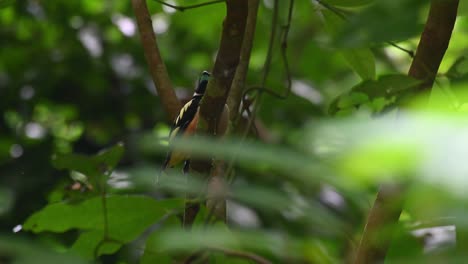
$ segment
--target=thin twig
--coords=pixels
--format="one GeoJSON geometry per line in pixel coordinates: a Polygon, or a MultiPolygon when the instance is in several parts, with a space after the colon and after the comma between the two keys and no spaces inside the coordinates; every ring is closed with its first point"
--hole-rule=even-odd
{"type": "Polygon", "coordinates": [[[215,0],[198,4],[189,5],[185,6],[181,6],[175,5],[159,0],[153,0],[165,6],[170,7],[177,10],[182,12],[188,9],[192,9],[201,7],[214,4],[225,2],[227,0],[215,0]]]}
{"type": "Polygon", "coordinates": [[[146,4],[146,0],[132,0],[132,3],[135,15],[146,60],[148,64],[152,79],[167,115],[172,122],[177,116],[179,111],[182,106],[175,93],[165,65],[161,57],[154,32],[150,15],[146,4]]]}
{"type": "Polygon", "coordinates": [[[94,251],[94,255],[96,259],[97,258],[99,254],[99,250],[102,245],[109,239],[109,230],[107,206],[107,201],[106,197],[107,193],[107,188],[106,179],[110,176],[111,172],[112,171],[106,171],[108,172],[104,172],[101,176],[100,188],[101,192],[101,202],[102,206],[103,222],[103,228],[104,230],[103,239],[99,242],[94,251]]]}

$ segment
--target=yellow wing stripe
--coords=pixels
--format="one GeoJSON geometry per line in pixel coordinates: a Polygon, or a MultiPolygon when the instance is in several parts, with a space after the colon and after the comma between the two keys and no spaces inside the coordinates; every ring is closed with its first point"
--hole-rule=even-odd
{"type": "Polygon", "coordinates": [[[185,113],[192,103],[192,100],[190,100],[190,101],[186,103],[180,111],[178,117],[176,119],[175,124],[179,124],[178,123],[185,113]]]}

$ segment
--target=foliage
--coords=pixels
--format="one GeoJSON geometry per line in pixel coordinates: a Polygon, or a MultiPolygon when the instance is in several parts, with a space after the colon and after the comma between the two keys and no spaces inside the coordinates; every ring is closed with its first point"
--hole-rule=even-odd
{"type": "MultiPolygon", "coordinates": [[[[217,158],[232,168],[226,193],[228,201],[228,223],[212,223],[212,214],[203,204],[191,230],[182,227],[186,197],[202,203],[207,177],[181,174],[181,168],[159,171],[167,149],[169,125],[147,69],[130,1],[20,1],[0,0],[0,175],[0,262],[35,263],[171,263],[195,256],[213,263],[252,263],[252,256],[278,263],[337,263],[351,260],[351,252],[363,230],[367,212],[380,182],[406,182],[409,186],[396,234],[385,234],[394,238],[386,262],[446,262],[463,260],[468,239],[466,204],[468,131],[466,124],[468,73],[466,1],[462,1],[449,48],[441,65],[428,106],[426,97],[412,97],[421,82],[405,75],[413,58],[394,44],[415,52],[429,6],[428,1],[410,0],[386,1],[361,0],[295,1],[287,46],[280,43],[280,34],[274,39],[273,54],[265,86],[279,94],[287,89],[288,78],[292,79],[291,94],[283,100],[264,92],[256,113],[255,132],[244,138],[243,132],[218,140],[202,137],[177,140],[173,145],[197,158],[217,158]],[[285,69],[281,54],[285,46],[290,72],[285,69]],[[396,109],[404,102],[406,111],[396,109]]],[[[159,47],[177,94],[183,102],[189,99],[199,72],[212,68],[226,11],[223,2],[178,12],[156,1],[148,0],[159,47]]],[[[248,86],[261,83],[274,13],[273,1],[261,1],[247,79],[248,86]]],[[[279,1],[278,30],[284,33],[289,1],[279,1]]],[[[169,1],[182,6],[205,1],[169,1]]]]}

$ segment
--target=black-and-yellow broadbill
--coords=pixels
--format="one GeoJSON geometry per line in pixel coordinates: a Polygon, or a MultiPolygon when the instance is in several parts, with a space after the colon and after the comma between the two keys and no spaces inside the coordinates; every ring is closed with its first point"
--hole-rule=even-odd
{"type": "Polygon", "coordinates": [[[180,136],[184,137],[189,136],[194,133],[197,127],[198,119],[198,115],[199,105],[202,98],[205,92],[208,82],[210,78],[210,73],[204,70],[199,78],[197,86],[191,100],[183,106],[174,122],[170,131],[169,138],[169,143],[170,149],[168,153],[165,161],[162,168],[163,172],[167,167],[172,167],[178,164],[183,161],[185,162],[184,167],[184,172],[188,171],[189,162],[189,158],[190,158],[188,154],[173,148],[171,148],[171,143],[175,138],[180,136]]]}

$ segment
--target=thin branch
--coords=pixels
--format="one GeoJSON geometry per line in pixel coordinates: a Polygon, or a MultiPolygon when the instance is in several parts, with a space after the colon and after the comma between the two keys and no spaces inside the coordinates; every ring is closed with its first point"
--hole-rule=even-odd
{"type": "MultiPolygon", "coordinates": [[[[422,81],[419,87],[419,93],[429,90],[433,85],[438,69],[449,43],[456,18],[459,0],[432,0],[430,9],[427,21],[411,66],[408,75],[422,81]]],[[[384,260],[391,241],[391,236],[382,236],[382,231],[389,227],[393,227],[398,221],[403,205],[403,196],[405,192],[407,183],[400,185],[382,185],[378,193],[375,202],[368,215],[367,223],[359,246],[356,252],[356,257],[354,263],[378,263],[384,260]]]]}
{"type": "Polygon", "coordinates": [[[181,6],[175,5],[159,0],[152,0],[159,3],[165,6],[167,6],[182,12],[188,9],[192,9],[201,7],[214,4],[225,2],[227,0],[215,0],[198,4],[189,5],[185,6],[181,6]]]}
{"type": "Polygon", "coordinates": [[[406,49],[398,45],[393,42],[386,42],[390,45],[406,53],[412,58],[414,58],[414,51],[406,49]]]}
{"type": "Polygon", "coordinates": [[[132,0],[132,3],[138,27],[140,34],[141,42],[143,46],[145,57],[147,61],[152,78],[152,79],[167,115],[170,120],[174,120],[177,116],[180,108],[182,106],[180,102],[177,98],[173,88],[165,65],[161,57],[157,44],[156,37],[153,30],[152,23],[146,3],[146,0],[132,0]]]}
{"type": "Polygon", "coordinates": [[[103,227],[104,231],[103,238],[94,249],[94,256],[96,260],[99,255],[99,251],[101,247],[104,243],[108,241],[109,237],[109,224],[108,220],[107,199],[106,200],[107,193],[107,184],[106,182],[111,173],[111,171],[106,171],[108,172],[104,172],[101,176],[100,188],[101,192],[100,194],[101,196],[101,200],[103,219],[103,227]]]}
{"type": "Polygon", "coordinates": [[[259,264],[271,264],[272,262],[268,260],[263,257],[250,252],[239,251],[235,250],[228,249],[216,247],[209,247],[208,250],[221,252],[222,253],[227,256],[235,257],[253,261],[259,264]]]}

